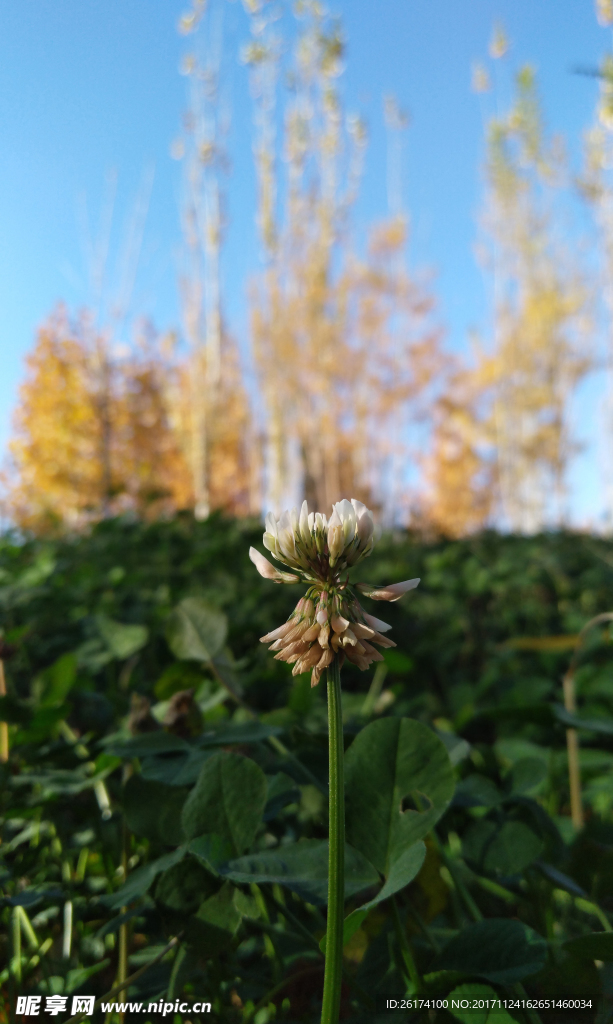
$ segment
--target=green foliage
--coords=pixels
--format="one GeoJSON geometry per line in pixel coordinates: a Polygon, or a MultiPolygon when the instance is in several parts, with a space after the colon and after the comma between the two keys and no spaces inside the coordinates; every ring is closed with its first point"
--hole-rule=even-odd
{"type": "Polygon", "coordinates": [[[197,597],[182,599],[167,620],[166,635],[170,648],[178,659],[200,661],[206,663],[211,661],[221,650],[227,637],[228,627],[226,616],[214,607],[197,597]]]}
{"type": "MultiPolygon", "coordinates": [[[[204,524],[182,517],[150,526],[119,519],[99,524],[88,536],[45,542],[7,537],[0,541],[0,594],[5,639],[16,651],[5,663],[8,695],[0,700],[0,718],[9,723],[10,763],[0,769],[0,986],[15,985],[10,970],[16,921],[22,943],[21,992],[108,992],[116,977],[120,934],[127,934],[131,973],[179,934],[180,942],[130,987],[130,998],[210,998],[218,1021],[235,1024],[274,1004],[277,1020],[317,1021],[327,892],[327,728],[324,683],[315,689],[270,657],[257,639],[288,617],[300,588],[275,586],[257,576],[246,555],[261,527],[212,517],[204,524]],[[73,914],[70,957],[62,956],[66,902],[73,914]]],[[[584,536],[503,537],[490,533],[463,541],[423,545],[410,536],[384,537],[361,574],[374,582],[422,576],[418,591],[384,611],[398,645],[372,675],[343,667],[347,831],[345,928],[346,1018],[376,1020],[370,1000],[382,993],[416,992],[403,951],[408,943],[424,995],[505,998],[521,983],[530,997],[590,995],[594,997],[608,986],[613,905],[613,655],[608,624],[592,630],[577,658],[577,712],[564,711],[561,682],[581,628],[594,614],[613,608],[613,544],[584,536]],[[566,729],[578,727],[586,827],[576,835],[570,820],[566,729]]],[[[510,1020],[505,1011],[484,1011],[483,1022],[510,1020]]]]}
{"type": "Polygon", "coordinates": [[[427,834],[445,810],[453,795],[454,785],[453,775],[445,746],[427,727],[416,721],[394,718],[386,718],[365,727],[354,740],[346,756],[345,767],[347,810],[346,826],[348,839],[383,874],[388,874],[392,865],[406,849],[427,834]]]}
{"type": "Polygon", "coordinates": [[[252,845],[261,819],[266,801],[267,787],[265,775],[254,761],[236,754],[219,752],[215,754],[204,764],[197,781],[184,805],[181,819],[185,835],[190,839],[206,834],[214,834],[228,841],[235,855],[241,855],[252,845]]]}
{"type": "Polygon", "coordinates": [[[463,929],[461,933],[450,940],[440,954],[436,968],[481,977],[493,983],[509,984],[523,979],[540,971],[545,965],[547,954],[547,942],[529,927],[517,920],[493,919],[475,922],[463,929]]]}
{"type": "MultiPolygon", "coordinates": [[[[287,887],[309,903],[324,905],[327,901],[328,841],[304,839],[294,844],[288,844],[279,850],[269,851],[231,861],[221,869],[224,875],[238,883],[269,883],[287,887]]],[[[379,877],[372,865],[357,851],[347,845],[345,853],[345,894],[348,898],[378,883],[379,877]]]]}
{"type": "Polygon", "coordinates": [[[460,1009],[452,1009],[453,1016],[464,1024],[512,1024],[514,1018],[503,1008],[490,1009],[491,1000],[498,1002],[500,996],[491,986],[473,983],[469,983],[457,987],[450,994],[449,999],[453,1007],[453,1000],[460,1004],[466,1000],[471,1008],[466,1010],[460,1009]],[[472,1009],[476,1006],[483,1009],[472,1009]]]}

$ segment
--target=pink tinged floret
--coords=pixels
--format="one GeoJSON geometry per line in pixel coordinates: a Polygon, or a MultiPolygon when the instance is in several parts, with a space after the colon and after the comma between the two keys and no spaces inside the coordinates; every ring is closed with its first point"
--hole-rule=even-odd
{"type": "Polygon", "coordinates": [[[310,669],[314,668],[319,659],[319,649],[315,644],[310,650],[305,653],[296,663],[293,671],[293,675],[298,675],[310,669]]]}
{"type": "Polygon", "coordinates": [[[303,639],[306,641],[313,641],[317,639],[322,628],[318,622],[316,622],[306,630],[303,635],[303,639]]]}
{"type": "Polygon", "coordinates": [[[333,649],[329,648],[324,650],[316,666],[318,670],[322,670],[330,665],[334,657],[333,649]]]}
{"type": "Polygon", "coordinates": [[[374,633],[376,634],[371,638],[371,642],[375,643],[384,648],[388,648],[397,647],[396,643],[389,638],[385,637],[378,633],[374,633]]]}
{"type": "Polygon", "coordinates": [[[329,649],[330,625],[326,622],[322,627],[320,631],[317,639],[320,646],[325,649],[329,649]]]}
{"type": "Polygon", "coordinates": [[[351,628],[347,627],[342,635],[341,641],[344,647],[347,644],[356,645],[358,644],[358,640],[351,628]]]}
{"type": "MultiPolygon", "coordinates": [[[[340,669],[346,657],[363,671],[374,661],[381,661],[382,655],[378,649],[397,646],[382,634],[391,628],[389,624],[366,613],[342,577],[343,572],[369,554],[378,535],[371,512],[360,501],[344,499],[334,505],[330,521],[322,513],[310,513],[306,501],[301,508],[284,512],[278,521],[270,514],[266,520],[265,546],[279,561],[284,562],[312,584],[315,598],[301,598],[288,621],[262,638],[276,658],[294,666],[292,674],[297,675],[311,668],[311,686],[317,685],[324,670],[336,659],[340,669]]],[[[375,600],[395,601],[420,582],[416,579],[386,586],[358,583],[355,588],[375,600]]],[[[254,549],[250,549],[250,557],[263,576],[275,582],[297,583],[300,576],[279,570],[254,549]]]]}
{"type": "Polygon", "coordinates": [[[358,639],[369,639],[375,636],[376,631],[372,628],[361,623],[352,623],[351,628],[353,632],[358,639]]]}
{"type": "Polygon", "coordinates": [[[374,600],[383,600],[393,602],[399,599],[408,591],[415,588],[420,583],[420,578],[413,579],[379,588],[366,584],[357,584],[357,588],[367,596],[374,600]]]}
{"type": "Polygon", "coordinates": [[[265,643],[269,643],[273,641],[277,641],[283,638],[294,628],[295,623],[291,620],[284,623],[276,629],[260,638],[260,642],[265,643]]]}
{"type": "Polygon", "coordinates": [[[366,654],[371,660],[376,661],[383,661],[383,655],[378,651],[370,644],[366,641],[362,641],[362,647],[366,654]]]}
{"type": "Polygon", "coordinates": [[[306,630],[309,628],[309,624],[307,620],[300,622],[285,636],[284,641],[286,644],[297,640],[301,638],[306,630]]]}
{"type": "Polygon", "coordinates": [[[363,654],[353,648],[349,647],[345,651],[347,658],[354,664],[362,670],[368,669],[369,662],[368,658],[363,654]]]}

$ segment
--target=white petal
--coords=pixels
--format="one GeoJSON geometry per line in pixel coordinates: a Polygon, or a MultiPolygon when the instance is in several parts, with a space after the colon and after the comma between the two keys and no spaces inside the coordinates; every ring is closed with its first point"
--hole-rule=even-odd
{"type": "Polygon", "coordinates": [[[310,518],[308,510],[308,505],[306,500],[304,500],[301,509],[299,523],[300,535],[304,543],[307,544],[311,541],[311,529],[309,523],[310,518]]]}
{"type": "Polygon", "coordinates": [[[249,552],[249,557],[256,567],[259,573],[265,578],[276,582],[287,583],[299,582],[299,577],[295,575],[277,570],[261,553],[251,546],[249,552]]]}
{"type": "Polygon", "coordinates": [[[372,514],[368,509],[364,508],[364,510],[358,519],[357,530],[362,546],[366,546],[366,545],[374,533],[374,522],[372,514]]]}
{"type": "Polygon", "coordinates": [[[277,537],[277,524],[274,517],[273,513],[268,513],[265,519],[265,524],[268,532],[275,537],[277,537]]]}
{"type": "Polygon", "coordinates": [[[258,571],[264,578],[273,579],[276,577],[277,569],[258,551],[254,547],[250,547],[249,552],[249,556],[251,560],[256,567],[258,571]]]}
{"type": "Polygon", "coordinates": [[[354,538],[356,531],[356,527],[357,523],[355,511],[351,502],[345,499],[338,504],[339,512],[343,522],[345,546],[349,545],[354,538]]]}
{"type": "Polygon", "coordinates": [[[392,628],[390,624],[388,624],[376,617],[364,612],[364,617],[368,625],[380,633],[386,632],[392,628]]]}
{"type": "Polygon", "coordinates": [[[331,517],[328,523],[328,529],[341,526],[342,522],[341,518],[337,509],[336,504],[333,508],[333,512],[331,517]]]}

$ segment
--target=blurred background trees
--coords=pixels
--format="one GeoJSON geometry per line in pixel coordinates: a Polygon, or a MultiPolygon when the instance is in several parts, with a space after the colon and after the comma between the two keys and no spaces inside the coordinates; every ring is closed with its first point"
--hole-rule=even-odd
{"type": "Polygon", "coordinates": [[[179,434],[173,422],[174,392],[180,387],[181,375],[170,351],[146,323],[142,325],[134,345],[123,358],[114,358],[108,339],[95,328],[86,312],[72,321],[64,308],[59,306],[41,328],[34,349],[27,362],[27,377],[22,387],[11,450],[18,475],[9,498],[11,514],[20,526],[39,532],[63,525],[77,528],[99,518],[131,509],[144,517],[159,515],[189,503],[191,491],[188,469],[179,445],[179,434]]]}
{"type": "MultiPolygon", "coordinates": [[[[595,283],[577,246],[569,243],[567,194],[573,187],[560,138],[547,138],[539,102],[534,71],[526,65],[517,75],[514,100],[506,112],[493,115],[486,124],[486,155],[479,249],[491,297],[491,336],[484,342],[478,339],[471,364],[454,373],[440,404],[429,468],[431,495],[430,515],[436,525],[450,535],[462,535],[495,520],[515,532],[532,533],[567,522],[567,477],[578,443],[573,419],[574,399],[579,385],[595,364],[594,321],[590,314],[595,298],[595,283]]],[[[502,29],[496,29],[490,48],[491,60],[502,60],[508,49],[502,29]]],[[[473,73],[473,86],[476,92],[489,92],[492,77],[484,66],[473,73]]]]}
{"type": "Polygon", "coordinates": [[[301,4],[301,20],[291,53],[289,70],[281,66],[277,22],[263,18],[259,10],[252,15],[252,41],[245,55],[251,67],[257,115],[256,155],[259,190],[259,222],[265,267],[252,287],[252,331],[255,357],[265,409],[267,496],[273,507],[280,508],[287,499],[302,493],[319,508],[326,508],[349,492],[372,505],[384,501],[391,520],[397,514],[394,475],[405,477],[410,454],[407,435],[410,423],[427,414],[426,397],[441,366],[440,336],[431,323],[432,298],[405,269],[406,224],[401,215],[373,227],[364,253],[359,253],[351,229],[351,214],[358,192],[366,139],[364,126],[357,117],[345,115],[338,85],[343,59],[343,42],[339,26],[325,18],[318,3],[301,4]],[[292,91],[278,89],[280,71],[288,70],[292,91]],[[275,123],[283,125],[280,139],[275,132],[275,123]]]}
{"type": "MultiPolygon", "coordinates": [[[[242,54],[251,84],[261,268],[248,285],[250,337],[233,339],[225,324],[221,263],[229,166],[225,143],[231,118],[224,85],[222,5],[195,0],[178,27],[190,42],[182,66],[189,96],[180,136],[172,152],[182,163],[181,221],[183,244],[177,273],[183,323],[175,336],[158,337],[152,325],[136,323],[127,343],[116,318],[90,309],[74,315],[59,305],[39,331],[16,415],[7,506],[11,520],[27,530],[75,527],[125,510],[150,518],[187,508],[203,519],[215,508],[241,516],[307,498],[322,509],[349,493],[376,507],[387,524],[417,522],[456,537],[496,523],[525,534],[566,522],[568,473],[579,444],[573,413],[576,394],[586,375],[603,361],[596,345],[595,296],[602,291],[611,336],[613,252],[613,186],[609,182],[612,72],[605,63],[597,121],[586,137],[586,162],[580,185],[600,231],[601,265],[586,261],[568,228],[568,196],[575,190],[561,140],[547,134],[533,70],[521,70],[509,109],[487,117],[479,248],[491,304],[491,324],[467,355],[445,349],[432,283],[409,263],[410,220],[402,201],[400,154],[408,120],[390,96],[384,101],[388,141],[388,216],[359,238],[353,224],[367,145],[365,124],[344,108],[342,89],[344,55],[343,27],[314,0],[301,0],[292,13],[274,0],[245,0],[249,40],[242,54]]],[[[495,75],[484,65],[473,70],[473,88],[486,98],[495,75]]],[[[497,27],[488,52],[492,63],[503,61],[509,44],[497,27]]],[[[613,408],[612,346],[604,354],[609,380],[608,408],[613,408]]]]}

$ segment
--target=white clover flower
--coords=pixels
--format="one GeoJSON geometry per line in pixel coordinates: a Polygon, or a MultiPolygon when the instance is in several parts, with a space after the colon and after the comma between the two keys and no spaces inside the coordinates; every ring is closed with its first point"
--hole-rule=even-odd
{"type": "MultiPolygon", "coordinates": [[[[323,513],[310,513],[305,500],[300,511],[285,511],[277,522],[272,514],[267,515],[263,544],[273,556],[298,574],[280,571],[252,546],[249,556],[262,576],[279,583],[294,583],[302,579],[310,585],[306,595],[299,602],[286,623],[260,639],[270,644],[276,658],[294,665],[294,676],[311,669],[311,686],[317,685],[323,672],[338,655],[341,664],[345,657],[364,671],[372,662],[384,660],[374,645],[383,648],[397,646],[382,634],[391,626],[365,612],[348,580],[348,570],[372,552],[375,539],[375,527],[372,513],[360,501],[343,499],[335,505],[329,521],[323,513]]],[[[395,601],[419,584],[419,578],[382,587],[358,583],[355,588],[374,600],[395,601]]]]}

